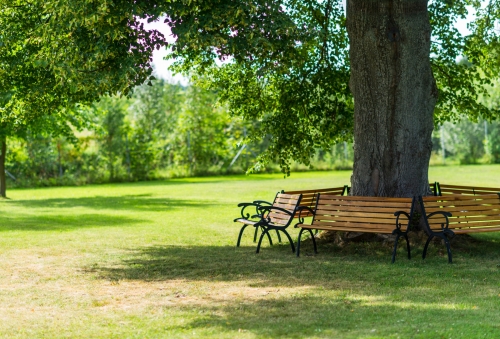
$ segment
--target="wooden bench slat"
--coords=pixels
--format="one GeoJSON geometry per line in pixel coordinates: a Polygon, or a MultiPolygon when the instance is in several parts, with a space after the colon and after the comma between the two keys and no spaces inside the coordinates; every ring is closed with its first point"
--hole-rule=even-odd
{"type": "Polygon", "coordinates": [[[277,207],[292,211],[293,210],[294,210],[297,205],[297,203],[293,204],[294,203],[280,203],[278,202],[273,204],[273,207],[277,207]]]}
{"type": "Polygon", "coordinates": [[[483,205],[474,206],[469,205],[469,206],[450,207],[444,208],[433,208],[435,207],[427,208],[426,206],[426,210],[427,214],[434,212],[441,211],[450,212],[452,213],[457,212],[478,211],[479,214],[481,212],[479,211],[494,210],[498,210],[500,206],[500,205],[495,205],[491,207],[493,208],[487,208],[490,206],[481,206],[483,205]]]}
{"type": "Polygon", "coordinates": [[[290,217],[290,215],[283,213],[272,212],[270,213],[269,213],[268,217],[272,218],[281,219],[289,219],[290,217]]]}
{"type": "Polygon", "coordinates": [[[476,222],[478,221],[472,222],[463,223],[457,224],[459,223],[451,224],[450,223],[449,228],[458,227],[460,226],[458,225],[463,225],[460,227],[469,227],[473,228],[491,226],[500,226],[500,221],[496,220],[498,221],[494,221],[476,222]]]}
{"type": "Polygon", "coordinates": [[[445,208],[449,206],[452,207],[468,206],[485,205],[499,205],[499,201],[497,197],[496,199],[471,200],[459,201],[460,200],[453,201],[449,201],[437,202],[429,203],[428,206],[435,207],[443,207],[445,208]]]}
{"type": "Polygon", "coordinates": [[[335,228],[325,227],[320,226],[314,227],[305,226],[300,228],[328,231],[336,231],[347,232],[368,233],[391,234],[392,234],[392,231],[390,230],[371,229],[369,228],[358,229],[354,228],[344,227],[335,228]]]}
{"type": "Polygon", "coordinates": [[[405,202],[390,202],[392,203],[384,202],[379,202],[359,200],[360,201],[344,200],[323,200],[317,204],[320,205],[343,206],[350,206],[371,207],[394,208],[403,207],[401,208],[406,208],[411,205],[411,203],[405,202]]]}
{"type": "Polygon", "coordinates": [[[389,223],[393,225],[395,228],[395,217],[393,216],[387,216],[383,219],[382,216],[378,218],[369,218],[342,216],[335,215],[329,216],[322,215],[314,218],[315,221],[332,220],[332,221],[341,222],[352,222],[357,223],[355,222],[377,223],[389,223]]]}
{"type": "Polygon", "coordinates": [[[494,191],[500,189],[498,188],[488,187],[470,186],[454,185],[444,184],[440,184],[440,187],[443,188],[463,189],[485,190],[487,190],[494,191]]]}
{"type": "Polygon", "coordinates": [[[484,187],[469,186],[457,185],[453,185],[441,184],[437,183],[440,196],[461,195],[466,196],[472,196],[470,195],[479,196],[484,195],[495,194],[500,193],[500,188],[484,187]]]}
{"type": "Polygon", "coordinates": [[[495,215],[499,215],[500,214],[500,210],[484,210],[482,211],[457,211],[453,212],[453,217],[458,217],[482,215],[483,216],[495,215]]]}
{"type": "Polygon", "coordinates": [[[403,198],[383,197],[378,197],[356,196],[341,196],[325,194],[321,194],[321,200],[332,200],[355,201],[362,201],[379,203],[394,202],[406,202],[410,199],[411,202],[411,198],[403,198]]]}
{"type": "Polygon", "coordinates": [[[338,206],[334,207],[319,205],[318,206],[318,210],[321,210],[325,212],[330,212],[339,210],[346,211],[358,212],[362,213],[364,211],[372,213],[393,213],[397,211],[402,210],[408,211],[411,206],[411,204],[405,208],[397,207],[399,208],[393,208],[389,207],[385,208],[380,207],[376,208],[365,207],[353,206],[342,206],[340,210],[338,206]]]}
{"type": "Polygon", "coordinates": [[[299,195],[293,194],[282,193],[278,193],[277,196],[277,198],[281,198],[290,199],[298,200],[299,199],[299,195]]]}
{"type": "Polygon", "coordinates": [[[484,195],[473,196],[463,195],[457,195],[435,196],[428,196],[422,197],[423,201],[427,203],[429,202],[436,201],[446,201],[461,200],[482,199],[493,199],[498,198],[498,194],[486,194],[484,195]]]}
{"type": "Polygon", "coordinates": [[[367,232],[388,233],[392,233],[396,226],[390,227],[387,225],[374,224],[370,224],[358,223],[360,224],[352,223],[326,223],[316,222],[310,227],[314,229],[333,230],[349,232],[367,232]]]}
{"type": "Polygon", "coordinates": [[[363,221],[358,222],[332,221],[317,220],[317,219],[313,222],[318,225],[335,225],[335,227],[344,226],[349,227],[353,227],[357,228],[362,227],[376,228],[389,229],[394,229],[396,228],[395,223],[393,224],[389,224],[374,222],[361,222],[363,221]]]}
{"type": "Polygon", "coordinates": [[[473,214],[465,216],[455,217],[457,216],[452,216],[450,219],[450,223],[453,222],[459,222],[483,220],[500,220],[500,216],[497,211],[497,215],[482,215],[482,213],[478,215],[473,215],[473,214]]]}
{"type": "Polygon", "coordinates": [[[295,205],[297,204],[298,199],[282,198],[275,198],[277,199],[273,202],[276,203],[281,203],[295,205]]]}
{"type": "Polygon", "coordinates": [[[483,227],[481,228],[475,228],[459,229],[455,229],[452,231],[456,234],[464,234],[473,233],[492,232],[500,232],[500,227],[483,227]]]}
{"type": "MultiPolygon", "coordinates": [[[[380,213],[370,212],[358,211],[360,212],[350,211],[335,211],[334,215],[343,216],[364,217],[373,218],[384,217],[384,215],[388,218],[392,218],[395,224],[395,221],[394,210],[391,209],[390,211],[384,211],[380,213]]],[[[326,215],[328,214],[326,209],[320,214],[326,215]]],[[[406,220],[405,216],[403,218],[406,220]]]]}

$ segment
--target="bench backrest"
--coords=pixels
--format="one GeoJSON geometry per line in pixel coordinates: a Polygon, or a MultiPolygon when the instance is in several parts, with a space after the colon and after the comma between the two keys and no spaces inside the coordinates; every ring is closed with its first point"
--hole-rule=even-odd
{"type": "Polygon", "coordinates": [[[429,183],[430,188],[434,196],[438,196],[439,194],[439,183],[437,182],[433,182],[435,183],[429,183]]]}
{"type": "Polygon", "coordinates": [[[272,206],[275,207],[281,208],[290,212],[291,215],[278,210],[271,209],[266,216],[272,222],[279,225],[288,225],[291,221],[297,210],[300,205],[302,198],[302,194],[293,194],[277,193],[272,206]]]}
{"type": "MultiPolygon", "coordinates": [[[[412,198],[360,197],[362,196],[340,196],[323,194],[319,194],[315,215],[313,219],[313,224],[319,226],[345,231],[360,232],[390,233],[395,229],[396,219],[394,213],[397,211],[404,211],[412,216],[412,198]]],[[[408,223],[406,218],[404,224],[408,223]]]]}
{"type": "MultiPolygon", "coordinates": [[[[483,231],[488,228],[500,227],[500,196],[496,194],[488,195],[444,195],[440,197],[425,197],[419,198],[422,205],[422,210],[427,215],[438,211],[449,212],[453,215],[449,218],[449,229],[456,230],[460,233],[460,229],[467,229],[466,232],[469,233],[476,231],[483,231]]],[[[441,230],[441,225],[446,223],[446,218],[441,214],[437,214],[428,219],[428,224],[431,230],[436,231],[441,230]]]]}
{"type": "Polygon", "coordinates": [[[485,195],[496,194],[500,192],[500,188],[475,187],[473,186],[451,185],[442,184],[436,183],[438,188],[439,194],[440,196],[452,194],[457,195],[455,194],[470,195],[485,195]]]}
{"type": "MultiPolygon", "coordinates": [[[[303,206],[311,208],[311,210],[315,210],[316,203],[318,194],[324,194],[337,195],[341,196],[349,194],[349,188],[346,184],[342,187],[340,187],[317,189],[306,190],[288,191],[282,191],[282,193],[291,194],[302,194],[302,199],[299,206],[303,206]]],[[[303,217],[313,216],[309,213],[303,211],[301,215],[303,217]]],[[[295,217],[299,217],[297,213],[295,217]]]]}

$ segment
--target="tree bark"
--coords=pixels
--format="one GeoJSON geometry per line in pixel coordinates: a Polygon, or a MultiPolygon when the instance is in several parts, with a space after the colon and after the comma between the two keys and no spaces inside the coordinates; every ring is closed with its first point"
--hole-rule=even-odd
{"type": "Polygon", "coordinates": [[[402,197],[411,197],[415,195],[425,195],[429,193],[428,176],[428,168],[432,147],[431,134],[433,130],[433,113],[437,98],[437,89],[430,65],[430,47],[431,29],[427,8],[427,0],[347,0],[347,26],[350,43],[350,53],[351,71],[350,88],[354,97],[355,124],[354,129],[354,167],[351,179],[351,195],[402,197]]]}
{"type": "Polygon", "coordinates": [[[0,196],[4,198],[6,198],[6,174],[5,169],[6,149],[6,138],[4,137],[0,139],[0,153],[1,151],[0,158],[0,196]]]}

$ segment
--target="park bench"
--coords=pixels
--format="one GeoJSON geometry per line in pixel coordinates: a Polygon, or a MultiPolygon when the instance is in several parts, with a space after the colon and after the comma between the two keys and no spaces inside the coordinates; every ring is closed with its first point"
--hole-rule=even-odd
{"type": "Polygon", "coordinates": [[[241,217],[234,219],[234,222],[238,222],[243,224],[238,236],[237,247],[239,247],[244,230],[249,226],[255,227],[254,238],[255,242],[258,230],[261,229],[262,231],[257,247],[256,253],[259,253],[262,241],[266,234],[271,246],[272,240],[269,233],[270,230],[275,230],[278,236],[279,241],[282,241],[279,232],[283,232],[287,236],[292,248],[292,252],[295,252],[294,244],[286,229],[292,222],[298,209],[301,208],[300,203],[302,199],[301,193],[296,195],[281,193],[277,193],[272,203],[259,200],[249,203],[241,203],[237,205],[241,208],[241,217]],[[248,209],[252,210],[250,213],[248,209]]]}
{"type": "Polygon", "coordinates": [[[495,194],[473,195],[460,194],[456,195],[447,194],[439,197],[419,197],[420,209],[424,218],[424,225],[428,238],[426,242],[422,256],[425,259],[428,246],[433,237],[437,237],[443,239],[447,250],[449,263],[452,263],[452,257],[449,240],[452,237],[456,234],[466,234],[484,232],[495,232],[500,231],[500,193],[495,194]]]}
{"type": "MultiPolygon", "coordinates": [[[[338,195],[347,195],[349,192],[349,188],[347,184],[342,187],[327,188],[306,190],[286,191],[282,190],[281,193],[291,195],[302,195],[302,198],[300,202],[299,206],[309,207],[310,209],[314,210],[316,203],[316,196],[318,193],[322,193],[338,195]]],[[[255,204],[255,208],[261,205],[272,205],[273,203],[262,200],[257,200],[252,203],[255,204]]],[[[260,228],[255,226],[254,237],[253,241],[256,242],[257,240],[258,232],[260,228]]],[[[258,211],[256,210],[251,219],[255,220],[256,218],[260,218],[258,211]]],[[[303,217],[308,217],[313,216],[308,211],[304,211],[303,217]]],[[[277,232],[278,241],[281,242],[281,238],[279,232],[277,232]]],[[[295,213],[294,218],[298,218],[299,213],[295,213]]],[[[250,218],[246,218],[247,220],[250,218]]]]}
{"type": "Polygon", "coordinates": [[[500,188],[475,187],[475,186],[452,185],[442,184],[436,182],[438,192],[440,196],[452,194],[453,195],[459,194],[466,195],[482,195],[495,194],[500,192],[500,188]]]}
{"type": "MultiPolygon", "coordinates": [[[[327,188],[317,189],[304,190],[286,191],[282,190],[282,193],[291,194],[302,194],[302,199],[299,206],[307,207],[313,211],[315,210],[317,194],[321,194],[338,195],[343,196],[349,194],[350,189],[348,185],[345,185],[342,187],[327,188]]],[[[301,216],[306,217],[312,216],[308,209],[301,209],[303,214],[301,216]]],[[[299,213],[296,213],[295,218],[299,217],[299,213]]]]}
{"type": "Polygon", "coordinates": [[[411,258],[410,249],[407,233],[410,227],[410,223],[413,217],[413,198],[395,198],[375,197],[353,196],[340,196],[323,194],[319,193],[317,199],[315,211],[304,206],[303,210],[310,210],[307,212],[314,214],[311,224],[305,224],[303,218],[299,213],[299,222],[294,226],[302,229],[299,233],[297,245],[297,256],[300,256],[300,246],[302,233],[307,230],[311,237],[313,244],[315,253],[317,253],[316,242],[312,230],[316,230],[392,234],[396,235],[392,257],[392,262],[394,262],[398,243],[400,237],[406,238],[408,256],[409,260],[411,258]],[[406,217],[408,221],[400,222],[400,216],[406,217]]]}

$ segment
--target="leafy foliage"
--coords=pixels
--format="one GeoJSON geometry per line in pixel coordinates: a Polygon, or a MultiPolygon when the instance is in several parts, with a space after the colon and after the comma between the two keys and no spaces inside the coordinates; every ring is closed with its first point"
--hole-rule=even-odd
{"type": "Polygon", "coordinates": [[[172,48],[171,58],[177,60],[175,69],[187,72],[193,70],[206,76],[201,78],[201,83],[212,89],[217,89],[222,101],[227,104],[232,114],[241,116],[248,121],[259,121],[258,127],[249,134],[249,141],[263,140],[267,136],[271,142],[257,165],[278,159],[284,170],[289,172],[291,158],[307,164],[318,146],[329,146],[332,142],[350,139],[352,127],[352,100],[347,87],[349,76],[348,45],[341,5],[336,1],[315,2],[307,1],[266,2],[198,1],[186,2],[174,1],[164,7],[168,17],[166,21],[178,39],[172,48]],[[228,61],[222,65],[217,65],[215,58],[228,61]]]}
{"type": "MultiPolygon", "coordinates": [[[[178,40],[172,45],[170,57],[176,61],[174,70],[204,75],[201,82],[209,88],[218,89],[222,101],[227,104],[232,114],[259,121],[258,128],[250,133],[249,140],[261,140],[266,136],[270,137],[269,147],[260,159],[262,163],[278,158],[284,171],[289,172],[291,158],[307,164],[317,147],[328,147],[333,143],[351,138],[353,123],[353,102],[348,87],[349,78],[348,39],[345,27],[346,17],[340,0],[313,1],[309,0],[284,0],[271,2],[262,0],[236,2],[227,0],[178,0],[164,3],[161,8],[168,14],[165,20],[178,40]],[[217,59],[226,62],[218,64],[217,59]]],[[[463,0],[459,1],[429,1],[429,15],[433,30],[432,35],[431,63],[439,92],[439,99],[435,111],[435,122],[458,121],[464,114],[476,121],[481,117],[491,120],[499,116],[499,111],[485,106],[478,101],[478,96],[486,94],[485,86],[499,73],[498,32],[494,27],[499,14],[500,1],[490,0],[484,9],[481,1],[463,0]],[[470,27],[473,33],[463,37],[455,27],[456,20],[467,17],[469,7],[476,11],[476,16],[470,27]],[[457,63],[457,58],[465,58],[469,62],[457,63]]]]}
{"type": "MultiPolygon", "coordinates": [[[[11,129],[20,129],[43,115],[56,115],[77,103],[90,103],[106,93],[113,94],[119,91],[125,94],[134,86],[146,80],[151,74],[150,62],[153,48],[159,48],[164,42],[163,36],[155,31],[145,31],[140,19],[154,15],[154,11],[144,12],[146,8],[150,9],[155,4],[150,1],[113,1],[105,2],[86,0],[82,1],[56,0],[41,1],[1,0],[0,5],[0,116],[2,123],[8,124],[11,129]]],[[[61,116],[62,120],[66,121],[68,116],[61,116]]]]}

